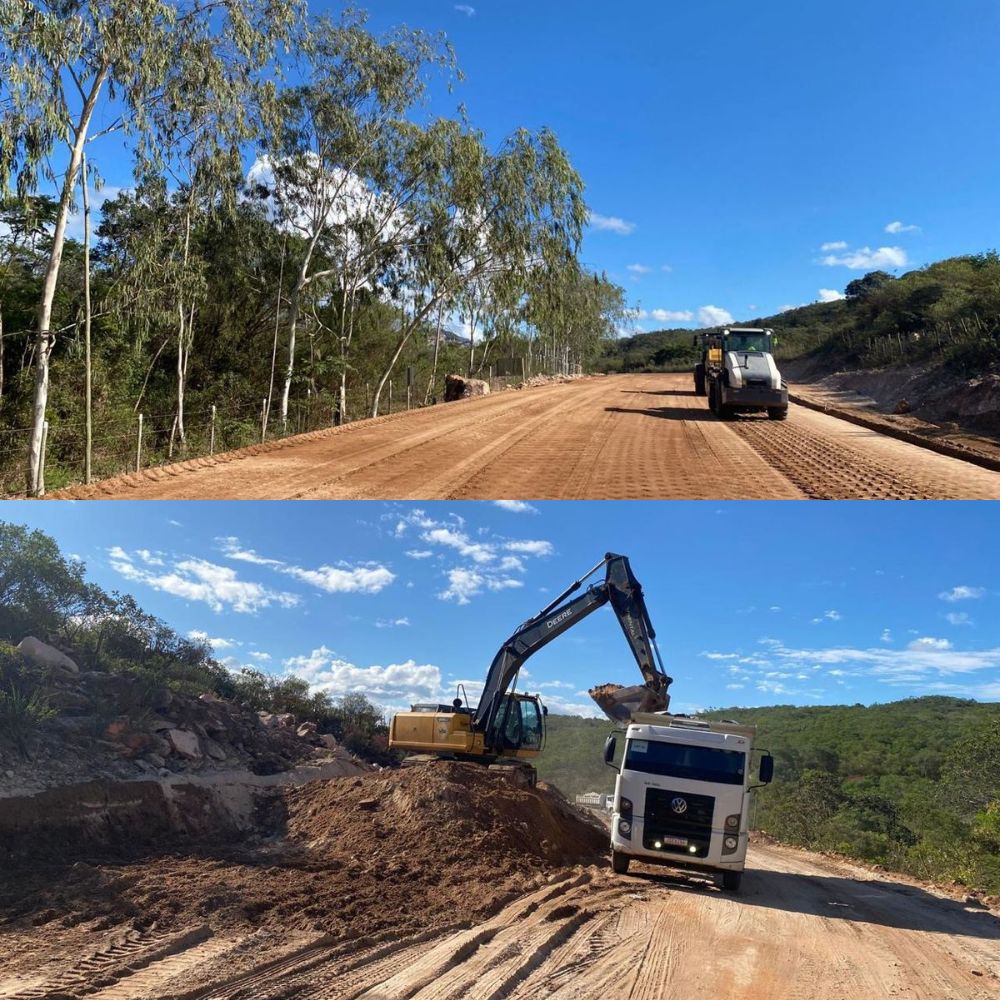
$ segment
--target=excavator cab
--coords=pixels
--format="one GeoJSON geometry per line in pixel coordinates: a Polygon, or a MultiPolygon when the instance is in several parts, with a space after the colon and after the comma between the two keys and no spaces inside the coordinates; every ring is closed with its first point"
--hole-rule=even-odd
{"type": "Polygon", "coordinates": [[[492,739],[490,743],[504,754],[511,754],[521,751],[541,751],[544,745],[545,735],[544,721],[547,711],[536,696],[514,693],[504,694],[502,707],[495,717],[492,739]]]}

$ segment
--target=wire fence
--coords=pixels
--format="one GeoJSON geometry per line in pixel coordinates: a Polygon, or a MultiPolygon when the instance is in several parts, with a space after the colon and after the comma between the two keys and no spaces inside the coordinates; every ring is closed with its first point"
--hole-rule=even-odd
{"type": "MultiPolygon", "coordinates": [[[[338,419],[337,401],[330,394],[322,394],[290,402],[287,421],[281,421],[278,400],[273,400],[269,413],[266,399],[252,403],[222,403],[185,409],[182,434],[176,411],[152,413],[118,412],[95,419],[92,432],[91,477],[93,481],[213,455],[337,425],[338,419]]],[[[43,486],[46,493],[85,481],[85,423],[81,420],[63,420],[53,412],[43,431],[43,486]]],[[[26,469],[31,427],[0,428],[0,497],[26,496],[26,469]]],[[[404,373],[401,378],[388,383],[380,396],[379,416],[444,402],[444,374],[424,383],[404,373]]],[[[358,415],[346,422],[369,419],[375,387],[372,383],[351,386],[346,412],[358,415]]],[[[481,374],[495,392],[521,384],[525,380],[521,373],[497,374],[498,365],[481,374]]],[[[541,374],[541,364],[532,373],[541,374]]]]}

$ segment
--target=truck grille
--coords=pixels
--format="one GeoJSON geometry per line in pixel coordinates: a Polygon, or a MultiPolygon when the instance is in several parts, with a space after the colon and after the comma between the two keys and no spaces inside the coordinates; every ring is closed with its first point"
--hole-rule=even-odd
{"type": "Polygon", "coordinates": [[[706,857],[709,850],[715,803],[714,797],[662,789],[649,789],[646,793],[643,834],[643,846],[648,849],[692,857],[706,857]],[[663,838],[683,839],[683,844],[669,843],[663,838]]]}

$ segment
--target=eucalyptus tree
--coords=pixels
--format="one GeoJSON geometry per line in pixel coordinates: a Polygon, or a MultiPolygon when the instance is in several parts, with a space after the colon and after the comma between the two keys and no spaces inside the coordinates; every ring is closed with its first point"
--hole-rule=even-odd
{"type": "MultiPolygon", "coordinates": [[[[37,315],[34,398],[27,473],[28,493],[37,494],[41,483],[41,448],[49,385],[49,365],[55,339],[51,329],[52,310],[74,192],[86,144],[113,131],[130,136],[140,174],[159,168],[164,157],[158,112],[191,95],[186,85],[200,73],[211,95],[223,90],[218,81],[229,81],[235,90],[269,66],[278,48],[290,41],[303,12],[301,0],[0,0],[0,195],[13,188],[22,199],[34,194],[41,181],[58,189],[58,210],[37,315]],[[95,132],[91,127],[99,110],[107,124],[95,132]]],[[[228,130],[230,119],[220,118],[221,127],[228,130]]]]}
{"type": "MultiPolygon", "coordinates": [[[[409,133],[407,118],[426,93],[428,69],[454,70],[454,56],[443,38],[402,27],[379,39],[366,30],[364,15],[350,10],[337,22],[322,17],[312,28],[307,81],[283,94],[282,125],[263,158],[251,173],[251,180],[267,182],[279,224],[298,237],[298,259],[290,298],[287,354],[281,405],[281,422],[286,423],[296,360],[296,340],[305,294],[310,285],[336,283],[345,324],[351,311],[351,301],[391,244],[398,242],[400,213],[414,181],[394,170],[393,157],[399,154],[399,138],[409,133]]],[[[345,406],[345,375],[350,333],[346,325],[341,335],[343,358],[340,392],[341,412],[345,406]]]]}
{"type": "Polygon", "coordinates": [[[486,150],[481,134],[466,132],[454,135],[439,172],[441,179],[411,211],[419,210],[418,230],[422,234],[398,281],[412,291],[413,307],[411,318],[402,324],[397,342],[374,392],[371,413],[377,415],[380,397],[408,341],[443,301],[458,302],[476,282],[486,283],[493,294],[505,301],[525,290],[531,268],[541,262],[575,256],[588,213],[582,195],[583,183],[553,133],[545,128],[535,134],[521,128],[493,155],[486,150]]]}

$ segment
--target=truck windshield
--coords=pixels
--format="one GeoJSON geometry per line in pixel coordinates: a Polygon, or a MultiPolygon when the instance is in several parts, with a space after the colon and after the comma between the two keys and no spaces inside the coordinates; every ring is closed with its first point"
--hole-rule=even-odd
{"type": "Polygon", "coordinates": [[[767,335],[762,333],[730,333],[725,338],[725,349],[729,351],[738,352],[748,351],[753,352],[769,352],[768,339],[767,335]]]}
{"type": "Polygon", "coordinates": [[[739,752],[648,740],[633,739],[628,741],[625,754],[624,769],[695,780],[743,785],[745,772],[745,753],[739,752]]]}

